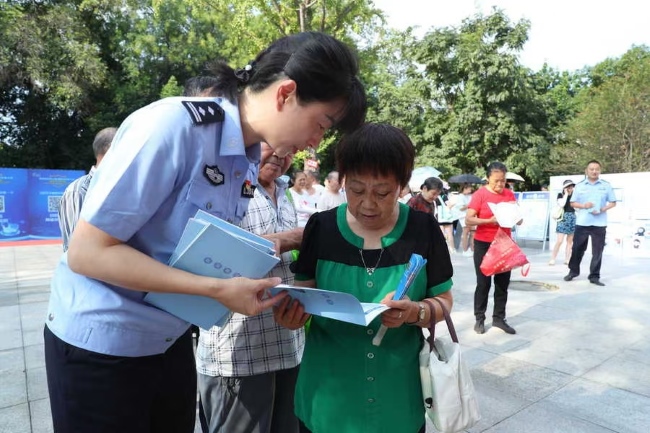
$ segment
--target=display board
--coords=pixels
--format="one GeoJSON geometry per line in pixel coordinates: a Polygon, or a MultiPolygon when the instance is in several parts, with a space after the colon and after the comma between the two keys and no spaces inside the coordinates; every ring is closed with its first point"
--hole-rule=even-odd
{"type": "Polygon", "coordinates": [[[58,222],[58,210],[61,197],[66,187],[77,178],[86,173],[79,170],[60,170],[0,168],[0,242],[35,239],[56,239],[61,237],[58,222]]]}
{"type": "Polygon", "coordinates": [[[518,201],[523,217],[523,221],[521,225],[516,227],[516,235],[517,239],[521,239],[546,241],[547,235],[549,208],[549,192],[522,192],[518,194],[518,201]]]}

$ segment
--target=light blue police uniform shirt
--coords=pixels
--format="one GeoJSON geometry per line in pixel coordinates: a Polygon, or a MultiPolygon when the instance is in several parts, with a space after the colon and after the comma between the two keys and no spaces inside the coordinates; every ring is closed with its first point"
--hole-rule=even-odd
{"type": "Polygon", "coordinates": [[[594,207],[590,209],[576,209],[576,225],[583,226],[592,226],[607,227],[607,212],[601,212],[595,215],[590,212],[595,209],[601,210],[608,202],[616,202],[616,197],[612,187],[606,180],[599,179],[593,184],[586,179],[577,184],[574,189],[571,202],[585,203],[589,202],[593,203],[594,207]]]}
{"type": "MultiPolygon", "coordinates": [[[[200,209],[236,224],[243,218],[250,198],[242,197],[243,182],[257,183],[260,155],[260,144],[245,148],[242,134],[238,108],[222,98],[164,98],[140,109],[129,116],[120,127],[109,150],[93,178],[80,217],[123,242],[163,263],[167,263],[189,218],[200,209]],[[193,124],[199,114],[195,105],[193,114],[181,101],[216,101],[224,111],[224,122],[193,124]],[[212,184],[205,171],[214,168],[223,174],[223,184],[212,184]]],[[[110,355],[136,357],[163,353],[189,328],[188,323],[143,302],[146,293],[122,288],[74,273],[69,269],[65,253],[54,274],[51,284],[51,294],[46,325],[57,337],[74,346],[91,351],[110,355]]],[[[220,183],[214,176],[211,181],[220,183]]]]}

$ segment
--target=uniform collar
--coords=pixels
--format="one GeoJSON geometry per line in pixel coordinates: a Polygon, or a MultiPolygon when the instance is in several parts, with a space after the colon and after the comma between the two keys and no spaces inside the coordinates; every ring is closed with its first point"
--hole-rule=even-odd
{"type": "Polygon", "coordinates": [[[219,151],[220,156],[247,156],[251,162],[259,163],[261,156],[261,147],[259,143],[246,147],[243,138],[239,110],[237,105],[230,103],[226,98],[217,97],[216,100],[224,111],[224,120],[222,130],[221,141],[219,151]]]}

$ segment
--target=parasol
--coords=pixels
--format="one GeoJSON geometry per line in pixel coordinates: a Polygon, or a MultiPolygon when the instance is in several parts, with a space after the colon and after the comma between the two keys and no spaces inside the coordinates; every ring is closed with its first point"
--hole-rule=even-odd
{"type": "Polygon", "coordinates": [[[419,167],[413,170],[411,178],[409,182],[409,186],[411,191],[415,192],[420,191],[421,186],[425,180],[431,177],[440,177],[441,172],[433,167],[426,166],[424,167],[419,167]]]}
{"type": "Polygon", "coordinates": [[[479,177],[475,175],[471,174],[459,174],[461,175],[456,175],[449,178],[448,181],[450,183],[467,183],[478,184],[482,183],[482,179],[479,177]]]}
{"type": "Polygon", "coordinates": [[[511,172],[507,172],[506,175],[506,179],[508,180],[521,181],[525,181],[525,179],[521,176],[515,173],[511,172]]]}

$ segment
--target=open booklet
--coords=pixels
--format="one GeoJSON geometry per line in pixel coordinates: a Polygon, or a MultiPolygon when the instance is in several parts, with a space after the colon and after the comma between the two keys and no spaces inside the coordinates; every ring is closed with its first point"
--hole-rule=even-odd
{"type": "MultiPolygon", "coordinates": [[[[307,288],[284,285],[279,285],[269,290],[272,296],[286,289],[289,296],[301,303],[307,313],[332,319],[339,320],[363,326],[367,326],[380,314],[390,308],[380,303],[367,303],[361,302],[354,296],[348,293],[311,288],[307,288]]],[[[413,254],[392,298],[397,300],[402,299],[406,296],[411,285],[427,261],[417,254],[413,254]]]]}
{"type": "MultiPolygon", "coordinates": [[[[178,244],[169,261],[170,266],[190,272],[194,274],[216,278],[229,278],[241,276],[252,278],[263,278],[280,260],[275,254],[273,242],[251,233],[204,212],[199,210],[195,216],[189,220],[178,244]]],[[[229,309],[212,298],[196,295],[150,292],[144,297],[145,301],[178,317],[205,329],[222,324],[228,319],[229,309]]]]}
{"type": "Polygon", "coordinates": [[[515,226],[523,217],[520,208],[516,203],[512,202],[502,202],[497,204],[493,203],[487,203],[496,218],[500,226],[504,228],[511,228],[515,226]]]}
{"type": "Polygon", "coordinates": [[[353,323],[364,326],[369,325],[372,320],[384,311],[390,309],[386,306],[379,303],[362,303],[353,295],[346,293],[313,288],[308,288],[285,285],[281,284],[269,290],[272,296],[283,291],[287,291],[290,297],[299,301],[303,306],[306,312],[310,314],[353,323]]]}

